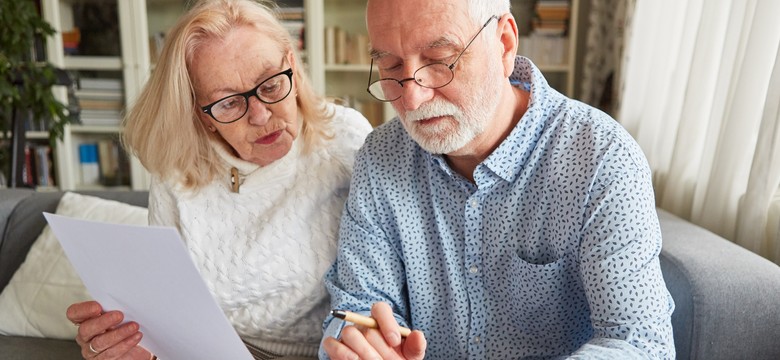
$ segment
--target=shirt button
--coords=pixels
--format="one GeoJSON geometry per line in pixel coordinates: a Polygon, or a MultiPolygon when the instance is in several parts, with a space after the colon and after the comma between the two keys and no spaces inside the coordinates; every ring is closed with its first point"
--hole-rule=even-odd
{"type": "Polygon", "coordinates": [[[478,271],[478,267],[476,265],[472,265],[469,269],[469,270],[472,274],[476,274],[478,271]]]}
{"type": "Polygon", "coordinates": [[[478,203],[477,199],[472,199],[470,204],[472,208],[477,208],[478,204],[478,203]]]}
{"type": "Polygon", "coordinates": [[[476,338],[475,336],[473,340],[475,344],[476,342],[477,344],[480,343],[481,339],[479,336],[476,336],[476,338]]]}

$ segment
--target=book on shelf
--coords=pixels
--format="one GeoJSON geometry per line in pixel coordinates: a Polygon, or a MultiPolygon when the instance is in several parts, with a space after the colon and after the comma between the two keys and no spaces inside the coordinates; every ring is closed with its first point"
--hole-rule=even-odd
{"type": "Polygon", "coordinates": [[[105,138],[97,140],[93,142],[86,142],[79,145],[79,159],[81,171],[81,185],[90,186],[130,186],[130,168],[129,159],[117,140],[105,138]]]}
{"type": "Polygon", "coordinates": [[[106,90],[123,91],[123,83],[122,79],[116,78],[81,77],[78,79],[79,89],[84,90],[90,89],[91,90],[106,90]]]}
{"type": "Polygon", "coordinates": [[[56,186],[54,172],[52,152],[50,146],[46,144],[27,143],[24,148],[24,165],[22,168],[22,177],[24,185],[30,187],[51,187],[56,186]]]}
{"type": "Polygon", "coordinates": [[[122,118],[122,109],[82,109],[80,115],[81,124],[86,125],[111,126],[116,126],[120,125],[122,118]]]}
{"type": "Polygon", "coordinates": [[[98,99],[86,98],[81,98],[78,100],[82,111],[87,110],[120,110],[120,111],[124,108],[124,104],[123,100],[98,99]]]}
{"type": "Polygon", "coordinates": [[[535,7],[535,15],[532,22],[532,27],[535,32],[547,35],[554,35],[565,36],[568,29],[568,25],[571,11],[569,1],[564,1],[552,0],[550,1],[540,0],[535,7]]]}
{"type": "Polygon", "coordinates": [[[74,93],[77,98],[82,99],[94,99],[117,100],[124,100],[124,95],[123,91],[108,91],[96,89],[77,89],[74,93]]]}
{"type": "Polygon", "coordinates": [[[326,26],[324,32],[325,64],[361,64],[366,65],[370,63],[368,44],[369,42],[366,34],[348,32],[337,26],[326,26]]]}

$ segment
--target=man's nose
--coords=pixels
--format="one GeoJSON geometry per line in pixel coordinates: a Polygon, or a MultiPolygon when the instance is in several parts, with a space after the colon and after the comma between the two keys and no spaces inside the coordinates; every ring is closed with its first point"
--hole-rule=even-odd
{"type": "Polygon", "coordinates": [[[408,111],[412,110],[416,110],[419,106],[427,101],[431,100],[434,94],[434,90],[420,85],[413,80],[403,83],[402,95],[399,100],[402,101],[403,108],[408,111]]]}

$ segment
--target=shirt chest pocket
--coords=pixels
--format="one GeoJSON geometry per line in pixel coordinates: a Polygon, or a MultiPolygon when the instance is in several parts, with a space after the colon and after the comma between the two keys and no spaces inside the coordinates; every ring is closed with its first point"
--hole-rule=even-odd
{"type": "Polygon", "coordinates": [[[511,268],[511,277],[509,281],[510,295],[513,306],[514,325],[526,331],[539,331],[543,332],[548,329],[550,324],[558,324],[572,321],[571,316],[578,313],[587,313],[587,304],[577,270],[574,253],[567,253],[557,258],[553,255],[542,258],[536,257],[529,262],[518,254],[513,254],[511,268]]]}

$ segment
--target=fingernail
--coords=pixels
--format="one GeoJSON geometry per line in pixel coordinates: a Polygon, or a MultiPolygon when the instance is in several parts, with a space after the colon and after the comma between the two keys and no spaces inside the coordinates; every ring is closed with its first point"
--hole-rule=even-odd
{"type": "Polygon", "coordinates": [[[400,334],[396,333],[391,333],[390,338],[390,343],[394,346],[400,345],[401,341],[401,339],[400,334]]]}

